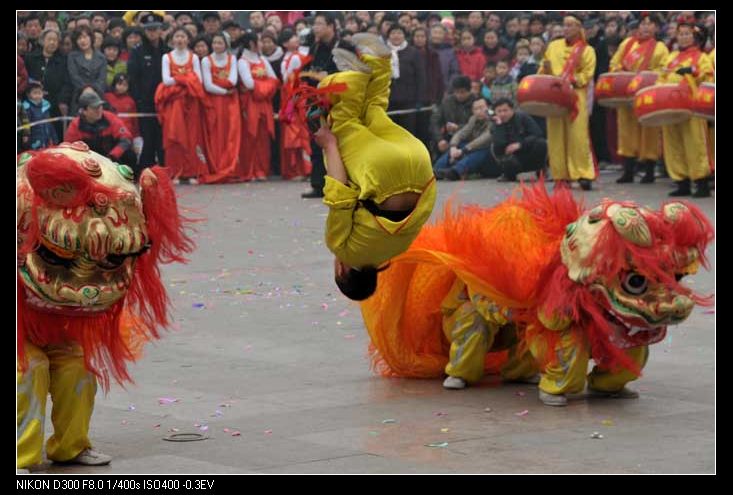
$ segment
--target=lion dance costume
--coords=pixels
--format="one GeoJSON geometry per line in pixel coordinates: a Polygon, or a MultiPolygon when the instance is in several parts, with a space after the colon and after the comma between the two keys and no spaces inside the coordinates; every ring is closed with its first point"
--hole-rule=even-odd
{"type": "Polygon", "coordinates": [[[407,252],[393,260],[389,269],[381,273],[376,295],[362,303],[362,314],[371,339],[372,366],[384,376],[429,378],[447,374],[469,382],[479,380],[485,372],[501,371],[505,378],[524,379],[541,369],[540,392],[556,396],[582,391],[588,381],[589,389],[610,394],[620,392],[626,383],[639,377],[648,356],[648,346],[663,339],[668,325],[686,320],[696,303],[708,305],[712,299],[698,295],[679,283],[681,277],[695,272],[699,264],[706,266],[705,249],[714,236],[711,224],[695,205],[669,201],[656,212],[629,202],[605,201],[584,214],[567,188],[558,187],[551,197],[541,182],[492,208],[466,206],[455,212],[448,204],[443,220],[424,229],[407,252]],[[589,358],[596,362],[595,369],[586,377],[589,358]]]}
{"type": "Polygon", "coordinates": [[[91,446],[88,434],[98,379],[107,391],[111,377],[121,384],[131,380],[125,364],[136,359],[145,341],[159,338],[158,328],[168,326],[168,296],[160,277],[159,263],[184,262],[183,256],[194,248],[184,231],[185,221],[179,214],[174,191],[166,170],[157,166],[143,171],[137,186],[132,170],[91,151],[84,142],[67,143],[33,154],[25,153],[19,156],[17,174],[18,285],[17,298],[18,365],[17,378],[17,444],[19,469],[42,462],[46,400],[50,392],[53,403],[52,418],[54,433],[46,445],[47,458],[56,461],[70,461],[91,446]]]}

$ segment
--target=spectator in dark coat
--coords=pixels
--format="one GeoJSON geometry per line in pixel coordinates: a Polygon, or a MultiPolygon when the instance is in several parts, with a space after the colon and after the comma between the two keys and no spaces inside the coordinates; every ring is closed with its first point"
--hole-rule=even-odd
{"type": "Polygon", "coordinates": [[[449,88],[453,79],[461,74],[460,70],[454,49],[452,45],[446,42],[447,28],[439,23],[434,25],[430,29],[430,45],[434,51],[438,54],[441,68],[441,72],[445,87],[449,88]]]}
{"type": "MultiPolygon", "coordinates": [[[[388,46],[392,52],[392,81],[389,100],[389,110],[417,109],[422,103],[421,98],[425,93],[426,82],[425,77],[425,68],[423,60],[415,47],[408,45],[404,28],[398,24],[393,24],[388,31],[388,46]]],[[[416,113],[408,113],[406,114],[393,116],[392,120],[413,134],[417,135],[417,120],[416,113]]]]}
{"type": "MultiPolygon", "coordinates": [[[[45,30],[41,35],[40,40],[42,49],[27,55],[26,60],[26,68],[30,78],[42,83],[45,99],[50,103],[50,117],[68,116],[71,96],[71,88],[67,66],[66,57],[59,52],[60,34],[54,30],[45,30]]],[[[61,121],[54,123],[57,135],[63,135],[63,125],[61,121]]]]}
{"type": "MultiPolygon", "coordinates": [[[[427,45],[427,30],[424,28],[417,28],[413,31],[412,42],[419,55],[422,60],[425,69],[424,78],[426,82],[424,86],[424,93],[418,97],[425,107],[441,103],[445,87],[440,65],[440,59],[438,53],[427,45]]],[[[417,114],[417,137],[427,146],[429,146],[430,140],[430,134],[429,127],[431,111],[422,111],[417,114]]]]}
{"type": "Polygon", "coordinates": [[[509,50],[501,46],[498,33],[492,30],[488,30],[484,35],[482,48],[484,56],[487,62],[492,62],[497,63],[502,60],[508,60],[511,58],[511,54],[509,50]]]}
{"type": "MultiPolygon", "coordinates": [[[[23,103],[23,108],[27,115],[30,123],[36,123],[50,118],[50,104],[47,100],[43,98],[43,86],[39,81],[30,80],[26,90],[26,98],[23,103]]],[[[30,135],[29,148],[33,150],[40,150],[59,143],[55,129],[51,122],[33,125],[30,130],[30,135]]]]}
{"type": "Polygon", "coordinates": [[[103,95],[106,89],[107,62],[103,54],[93,48],[93,33],[87,26],[81,26],[76,29],[72,35],[72,41],[74,48],[67,58],[67,64],[72,91],[71,104],[71,114],[76,113],[78,99],[84,87],[91,86],[99,95],[103,95]]]}
{"type": "Polygon", "coordinates": [[[453,135],[460,128],[467,123],[472,114],[471,109],[472,103],[475,98],[471,92],[471,80],[466,76],[459,76],[453,79],[451,86],[452,90],[450,94],[446,95],[441,103],[432,114],[430,126],[431,136],[434,147],[438,154],[445,153],[449,148],[449,142],[453,135]]]}
{"type": "Polygon", "coordinates": [[[513,102],[509,99],[504,98],[497,100],[494,106],[496,126],[493,133],[493,140],[492,149],[503,174],[499,181],[515,181],[518,173],[530,171],[535,171],[539,172],[545,168],[547,157],[547,143],[540,128],[530,116],[520,111],[515,111],[513,102]]]}

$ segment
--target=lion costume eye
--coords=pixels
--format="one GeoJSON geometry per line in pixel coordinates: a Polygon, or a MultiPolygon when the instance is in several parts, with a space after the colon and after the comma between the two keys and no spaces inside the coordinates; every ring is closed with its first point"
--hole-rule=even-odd
{"type": "Polygon", "coordinates": [[[632,273],[627,274],[622,284],[623,289],[630,294],[636,295],[640,295],[647,291],[648,285],[647,279],[644,276],[634,272],[630,272],[632,273]]]}

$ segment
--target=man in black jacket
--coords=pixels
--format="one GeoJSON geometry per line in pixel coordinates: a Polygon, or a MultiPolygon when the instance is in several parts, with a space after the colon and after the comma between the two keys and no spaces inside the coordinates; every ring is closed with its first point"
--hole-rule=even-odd
{"type": "MultiPolygon", "coordinates": [[[[134,49],[128,63],[128,74],[131,82],[130,87],[131,94],[135,100],[138,112],[143,113],[155,113],[154,95],[158,85],[162,80],[162,57],[168,50],[161,38],[163,17],[153,13],[149,13],[142,16],[141,21],[145,35],[140,46],[134,49]]],[[[164,159],[162,143],[162,131],[157,118],[153,117],[141,117],[139,121],[140,132],[143,139],[143,146],[136,174],[139,174],[142,169],[155,164],[164,164],[164,159]]]]}
{"type": "MultiPolygon", "coordinates": [[[[313,86],[317,86],[318,82],[327,75],[338,71],[332,56],[332,51],[337,43],[335,18],[331,12],[318,12],[314,18],[313,31],[314,38],[308,53],[314,58],[304,71],[312,73],[314,77],[305,78],[307,82],[313,86]]],[[[312,170],[310,178],[312,190],[301,194],[302,198],[320,198],[324,197],[323,189],[325,185],[325,177],[326,173],[322,150],[316,143],[315,140],[311,140],[312,152],[311,156],[312,170]]]]}
{"type": "Polygon", "coordinates": [[[540,172],[545,168],[547,160],[547,144],[537,123],[528,115],[520,111],[515,111],[513,103],[510,99],[501,98],[494,104],[496,126],[493,135],[493,152],[500,166],[503,170],[503,176],[498,179],[503,182],[515,181],[518,173],[530,171],[540,172]]]}

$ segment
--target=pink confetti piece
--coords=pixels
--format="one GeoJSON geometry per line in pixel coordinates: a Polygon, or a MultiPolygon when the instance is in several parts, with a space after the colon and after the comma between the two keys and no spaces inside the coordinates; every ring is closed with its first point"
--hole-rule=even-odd
{"type": "Polygon", "coordinates": [[[526,410],[521,411],[517,413],[514,414],[517,416],[522,417],[528,415],[529,411],[525,409],[526,410]]]}
{"type": "Polygon", "coordinates": [[[447,413],[439,411],[432,413],[437,417],[446,416],[447,414],[447,413]]]}
{"type": "Polygon", "coordinates": [[[126,425],[128,424],[127,420],[122,420],[121,423],[122,425],[126,425]]]}
{"type": "Polygon", "coordinates": [[[344,339],[350,340],[356,338],[356,335],[352,334],[346,334],[348,335],[344,335],[344,339]]]}
{"type": "Polygon", "coordinates": [[[231,434],[231,436],[241,436],[241,432],[239,431],[233,431],[231,434]]]}
{"type": "Polygon", "coordinates": [[[228,433],[231,431],[227,428],[225,428],[224,427],[223,432],[228,433]]]}
{"type": "Polygon", "coordinates": [[[199,428],[200,431],[206,431],[210,428],[206,425],[201,425],[199,428]]]}
{"type": "Polygon", "coordinates": [[[328,306],[329,307],[327,303],[323,303],[322,302],[321,307],[324,310],[328,310],[328,306]]]}
{"type": "Polygon", "coordinates": [[[162,397],[158,399],[159,405],[169,405],[174,403],[179,402],[179,399],[175,398],[166,397],[162,397]]]}
{"type": "Polygon", "coordinates": [[[265,435],[270,435],[272,434],[272,430],[270,429],[266,430],[264,432],[265,435]]]}
{"type": "Polygon", "coordinates": [[[711,310],[707,310],[703,311],[703,314],[715,314],[715,310],[713,309],[709,309],[711,310]]]}
{"type": "Polygon", "coordinates": [[[153,428],[160,428],[161,426],[161,424],[159,423],[154,425],[153,424],[153,428]]]}
{"type": "Polygon", "coordinates": [[[249,250],[246,252],[250,255],[253,255],[254,253],[254,251],[253,250],[249,250]]]}
{"type": "Polygon", "coordinates": [[[337,315],[340,317],[344,317],[348,315],[349,314],[349,310],[343,310],[337,315]]]}

